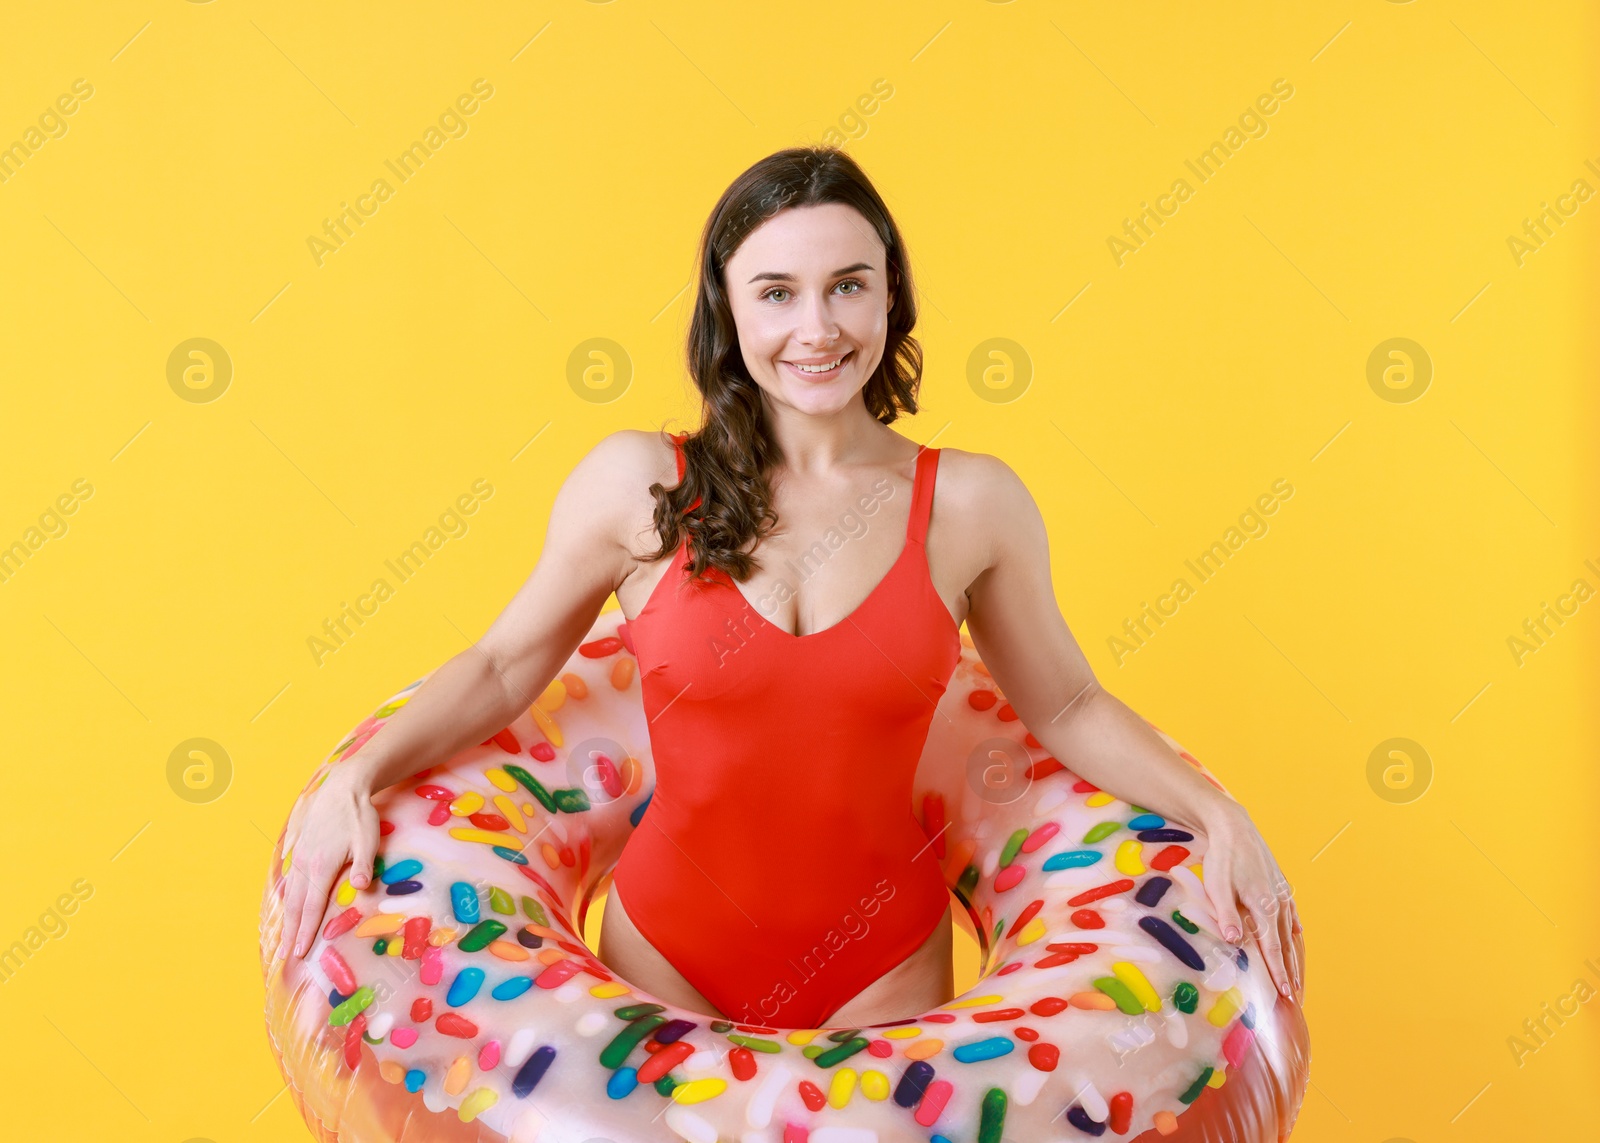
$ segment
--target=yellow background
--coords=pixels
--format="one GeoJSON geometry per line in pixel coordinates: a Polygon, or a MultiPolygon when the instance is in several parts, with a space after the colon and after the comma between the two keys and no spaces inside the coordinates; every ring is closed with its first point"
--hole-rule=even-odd
{"type": "Polygon", "coordinates": [[[1297,1142],[1580,1137],[1600,1064],[1600,1004],[1587,1003],[1519,1066],[1506,1041],[1582,979],[1600,987],[1594,698],[1600,602],[1590,601],[1519,667],[1506,639],[1579,577],[1600,589],[1594,389],[1598,200],[1587,203],[1519,266],[1506,240],[1579,177],[1600,190],[1593,6],[1403,3],[1074,6],[1021,1],[780,6],[573,2],[450,6],[160,1],[8,6],[0,21],[0,145],[19,138],[80,77],[94,92],[0,187],[0,544],[19,539],[80,478],[94,492],[0,589],[5,757],[0,944],[10,944],[80,878],[94,893],[0,990],[6,1137],[239,1142],[304,1138],[264,1037],[254,929],[270,843],[309,770],[374,704],[479,636],[532,568],[555,487],[585,450],[615,428],[696,423],[682,362],[696,236],[719,192],[767,152],[840,132],[894,210],[913,257],[927,360],[922,413],[896,427],[919,441],[1000,455],[1024,477],[1047,518],[1061,608],[1106,686],[1191,748],[1248,804],[1296,889],[1306,929],[1313,1069],[1297,1142]],[[342,649],[317,665],[306,640],[480,477],[495,490],[474,516],[342,649]],[[1118,665],[1107,640],[1281,477],[1294,496],[1142,649],[1118,665]],[[306,241],[481,77],[495,89],[453,138],[320,267],[306,241]],[[1280,77],[1295,89],[1245,146],[1120,267],[1106,241],[1172,181],[1280,77]],[[194,736],[222,744],[234,771],[220,798],[197,805],[168,786],[168,754],[194,736]],[[216,401],[182,401],[166,379],[173,348],[197,336],[223,346],[234,377],[216,401]],[[1418,400],[1381,400],[1366,378],[1373,348],[1397,336],[1422,346],[1434,376],[1418,400]],[[1422,746],[1433,769],[1423,797],[1397,804],[1368,785],[1368,755],[1397,736],[1422,746]],[[569,354],[594,336],[623,346],[633,378],[616,401],[587,400],[569,384],[569,354]],[[973,351],[993,337],[1020,345],[1033,379],[1015,400],[986,400],[970,382],[973,351]],[[880,79],[893,95],[852,110],[880,79]]]}

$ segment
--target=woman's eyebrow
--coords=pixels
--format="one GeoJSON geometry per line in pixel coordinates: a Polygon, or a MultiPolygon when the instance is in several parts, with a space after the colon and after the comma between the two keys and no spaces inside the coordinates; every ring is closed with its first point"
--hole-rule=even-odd
{"type": "MultiPolygon", "coordinates": [[[[763,272],[752,277],[747,284],[763,280],[788,281],[796,280],[794,275],[784,272],[763,272]]],[[[864,262],[859,262],[833,271],[830,276],[835,277],[864,270],[871,271],[876,270],[871,264],[864,262]]]]}

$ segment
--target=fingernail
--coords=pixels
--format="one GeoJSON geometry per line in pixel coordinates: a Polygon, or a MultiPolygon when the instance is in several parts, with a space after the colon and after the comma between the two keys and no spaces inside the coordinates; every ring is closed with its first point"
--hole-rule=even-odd
{"type": "Polygon", "coordinates": [[[1225,938],[1231,942],[1237,942],[1240,938],[1240,932],[1238,928],[1230,925],[1225,929],[1225,938]]]}
{"type": "Polygon", "coordinates": [[[366,875],[358,874],[351,878],[353,887],[360,889],[366,887],[367,883],[366,875]]]}

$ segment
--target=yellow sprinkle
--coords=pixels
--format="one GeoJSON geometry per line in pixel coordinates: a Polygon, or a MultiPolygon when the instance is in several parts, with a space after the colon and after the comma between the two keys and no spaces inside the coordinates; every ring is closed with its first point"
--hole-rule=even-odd
{"type": "Polygon", "coordinates": [[[827,1096],[828,1103],[835,1108],[843,1108],[848,1104],[856,1086],[857,1075],[853,1068],[841,1067],[834,1072],[827,1096]]]}
{"type": "Polygon", "coordinates": [[[376,913],[362,921],[353,932],[358,937],[387,935],[399,931],[407,918],[400,914],[376,913]]]}
{"type": "Polygon", "coordinates": [[[1155,1113],[1153,1117],[1153,1123],[1158,1132],[1163,1136],[1172,1135],[1177,1131],[1178,1125],[1176,1117],[1172,1112],[1163,1110],[1155,1113]]]}
{"type": "Polygon", "coordinates": [[[978,997],[958,1000],[942,1006],[948,1009],[983,1006],[991,1005],[1004,999],[1000,994],[992,994],[978,997]]]}
{"type": "Polygon", "coordinates": [[[889,1096],[889,1083],[887,1077],[881,1072],[874,1069],[868,1069],[863,1072],[860,1079],[861,1091],[866,1098],[876,1101],[881,1101],[889,1096]]]}
{"type": "Polygon", "coordinates": [[[591,995],[601,999],[609,999],[632,992],[629,987],[617,981],[610,981],[596,985],[589,990],[591,995]]]}
{"type": "Polygon", "coordinates": [[[1203,882],[1204,878],[1203,867],[1203,863],[1196,863],[1187,867],[1203,882]]]}
{"type": "Polygon", "coordinates": [[[470,1076],[471,1064],[467,1056],[459,1056],[452,1062],[447,1071],[443,1083],[443,1090],[449,1095],[458,1095],[463,1091],[470,1076]]]}
{"type": "Polygon", "coordinates": [[[520,850],[523,844],[521,840],[505,833],[492,832],[474,828],[457,827],[449,830],[450,836],[459,840],[509,848],[513,850],[520,850]]]}
{"type": "Polygon", "coordinates": [[[1026,924],[1016,940],[1019,946],[1030,944],[1046,935],[1048,930],[1040,918],[1036,916],[1026,924]]]}
{"type": "Polygon", "coordinates": [[[551,716],[535,705],[529,710],[537,727],[551,745],[558,748],[562,746],[563,740],[559,727],[551,716]]]}
{"type": "Polygon", "coordinates": [[[1113,973],[1133,994],[1148,1011],[1159,1012],[1163,1003],[1143,972],[1134,963],[1123,961],[1113,963],[1113,973]]]}
{"type": "Polygon", "coordinates": [[[498,1094],[493,1088],[481,1087],[476,1089],[463,1100],[458,1110],[458,1116],[461,1122],[466,1123],[472,1122],[479,1114],[495,1104],[498,1099],[498,1094]]]}
{"type": "Polygon", "coordinates": [[[535,816],[538,812],[533,803],[524,802],[521,807],[524,814],[531,818],[535,816]]]}
{"type": "Polygon", "coordinates": [[[610,674],[610,682],[614,689],[621,691],[626,690],[633,677],[634,671],[634,659],[624,657],[617,660],[612,667],[610,674]]]}
{"type": "Polygon", "coordinates": [[[1220,1088],[1226,1081],[1226,1070],[1222,1067],[1216,1067],[1207,1082],[1207,1086],[1213,1088],[1220,1088]]]}
{"type": "Polygon", "coordinates": [[[485,777],[494,785],[501,790],[511,792],[517,790],[517,784],[503,769],[496,767],[485,771],[485,777]]]}
{"type": "Polygon", "coordinates": [[[450,803],[450,810],[453,815],[460,817],[465,817],[478,811],[484,806],[484,799],[482,795],[474,791],[466,791],[450,803]]]}
{"type": "Polygon", "coordinates": [[[552,680],[541,694],[535,701],[535,705],[547,712],[553,712],[559,709],[567,699],[567,688],[562,679],[558,678],[552,680]]]}
{"type": "Polygon", "coordinates": [[[806,1030],[798,1029],[790,1032],[787,1037],[788,1041],[793,1044],[799,1045],[803,1045],[807,1044],[817,1035],[820,1030],[806,1030]]]}
{"type": "Polygon", "coordinates": [[[356,891],[348,880],[344,880],[340,884],[336,894],[336,903],[342,907],[347,907],[355,901],[356,891]]]}
{"type": "Polygon", "coordinates": [[[922,1030],[914,1026],[903,1026],[889,1029],[882,1031],[883,1038],[892,1039],[913,1038],[920,1035],[922,1030]]]}
{"type": "Polygon", "coordinates": [[[1108,804],[1116,800],[1112,795],[1103,791],[1099,791],[1089,796],[1085,802],[1085,806],[1092,808],[1097,808],[1108,804]]]}
{"type": "Polygon", "coordinates": [[[689,1104],[702,1102],[720,1095],[727,1088],[727,1081],[717,1077],[706,1077],[676,1085],[671,1090],[670,1095],[673,1102],[689,1104]]]}
{"type": "Polygon", "coordinates": [[[399,939],[391,939],[386,946],[386,955],[394,957],[400,956],[403,949],[403,941],[399,939]]]}
{"type": "Polygon", "coordinates": [[[494,940],[488,947],[488,951],[501,959],[509,961],[524,961],[530,958],[530,952],[515,943],[502,940],[494,940]]]}
{"type": "Polygon", "coordinates": [[[503,794],[497,794],[494,798],[494,805],[508,821],[512,827],[521,833],[526,833],[526,826],[524,817],[513,802],[503,794]]]}
{"type": "Polygon", "coordinates": [[[620,769],[621,775],[625,789],[625,794],[630,796],[636,793],[642,784],[643,770],[641,763],[631,755],[623,760],[620,769]]]}
{"type": "Polygon", "coordinates": [[[1207,1014],[1208,1021],[1215,1026],[1224,1027],[1243,1006],[1243,995],[1237,987],[1232,987],[1219,996],[1215,1004],[1207,1014]]]}
{"type": "Polygon", "coordinates": [[[446,926],[432,929],[429,935],[429,945],[435,947],[441,947],[454,941],[457,933],[456,928],[446,926]]]}
{"type": "Polygon", "coordinates": [[[581,676],[571,671],[560,676],[561,680],[565,685],[570,696],[577,700],[582,700],[588,697],[588,689],[587,684],[581,676]]]}
{"type": "Polygon", "coordinates": [[[1118,846],[1114,859],[1115,868],[1128,876],[1138,876],[1147,871],[1141,857],[1142,843],[1136,839],[1126,839],[1118,846]]]}
{"type": "Polygon", "coordinates": [[[561,863],[559,853],[554,846],[548,843],[542,843],[540,849],[541,855],[549,868],[553,871],[559,869],[561,863]]]}
{"type": "Polygon", "coordinates": [[[944,1040],[936,1038],[928,1038],[916,1042],[908,1046],[905,1051],[905,1057],[914,1060],[923,1060],[938,1054],[944,1047],[944,1040]]]}
{"type": "Polygon", "coordinates": [[[380,1076],[388,1083],[397,1084],[402,1081],[407,1070],[405,1066],[396,1060],[384,1060],[379,1063],[380,1076]]]}

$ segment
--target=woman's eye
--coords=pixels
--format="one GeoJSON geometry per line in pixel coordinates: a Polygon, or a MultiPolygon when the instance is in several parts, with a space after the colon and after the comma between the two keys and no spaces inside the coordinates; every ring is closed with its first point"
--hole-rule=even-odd
{"type": "MultiPolygon", "coordinates": [[[[762,300],[781,302],[785,299],[773,297],[780,293],[786,295],[790,293],[785,287],[772,287],[761,295],[762,300]]],[[[836,288],[847,286],[853,286],[857,288],[848,292],[847,296],[851,296],[865,289],[865,284],[855,279],[845,279],[836,288]]]]}
{"type": "Polygon", "coordinates": [[[863,283],[854,279],[848,279],[840,283],[841,287],[848,285],[854,285],[858,289],[852,292],[859,292],[865,288],[863,283]]]}
{"type": "Polygon", "coordinates": [[[780,287],[775,287],[768,290],[762,295],[763,299],[771,299],[773,294],[780,293],[788,293],[787,289],[780,287]]]}

